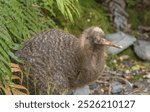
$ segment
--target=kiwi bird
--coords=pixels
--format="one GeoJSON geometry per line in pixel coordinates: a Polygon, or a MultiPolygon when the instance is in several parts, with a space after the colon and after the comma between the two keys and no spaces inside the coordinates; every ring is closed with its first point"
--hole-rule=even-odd
{"type": "Polygon", "coordinates": [[[76,38],[76,37],[70,34],[60,30],[52,29],[49,30],[41,33],[35,36],[34,36],[24,43],[23,47],[18,51],[16,53],[17,56],[23,59],[24,59],[25,63],[19,66],[24,70],[26,69],[24,68],[28,68],[29,75],[27,80],[30,93],[33,94],[50,94],[50,92],[52,92],[51,94],[63,94],[64,92],[65,91],[79,87],[81,87],[95,81],[98,77],[102,75],[104,68],[105,62],[104,55],[106,46],[112,46],[117,47],[121,47],[105,39],[105,35],[101,28],[97,27],[91,27],[85,30],[84,30],[80,36],[80,38],[76,38]]]}

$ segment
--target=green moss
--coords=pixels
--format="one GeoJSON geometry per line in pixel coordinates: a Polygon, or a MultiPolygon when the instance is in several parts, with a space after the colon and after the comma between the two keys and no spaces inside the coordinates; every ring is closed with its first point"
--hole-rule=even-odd
{"type": "Polygon", "coordinates": [[[135,29],[141,24],[141,21],[139,19],[139,13],[134,9],[127,9],[128,15],[129,13],[129,17],[128,20],[129,18],[129,23],[130,23],[132,28],[135,29]]]}
{"type": "Polygon", "coordinates": [[[133,29],[137,29],[138,27],[141,23],[140,18],[139,18],[141,14],[140,14],[139,10],[138,12],[136,7],[137,5],[141,0],[131,1],[133,0],[126,0],[127,5],[127,9],[126,10],[129,15],[128,19],[130,24],[131,24],[131,28],[133,29]]]}
{"type": "Polygon", "coordinates": [[[144,11],[143,22],[144,25],[149,26],[150,24],[150,9],[144,11]]]}
{"type": "Polygon", "coordinates": [[[138,7],[138,4],[140,4],[141,0],[132,1],[130,0],[126,0],[127,5],[127,9],[126,10],[129,15],[129,16],[128,20],[129,18],[129,23],[130,23],[132,28],[135,29],[139,28],[137,27],[141,25],[145,26],[149,26],[150,24],[150,8],[148,7],[144,7],[144,6],[141,8],[138,7]]]}
{"type": "Polygon", "coordinates": [[[130,46],[129,48],[120,53],[121,54],[115,55],[109,55],[106,61],[108,67],[109,67],[114,70],[122,70],[123,68],[119,65],[123,62],[118,58],[123,55],[128,55],[129,56],[128,60],[137,60],[138,59],[134,52],[133,51],[133,50],[130,46]],[[114,61],[115,59],[115,63],[114,61]]]}
{"type": "Polygon", "coordinates": [[[61,22],[63,25],[65,30],[69,32],[78,36],[79,36],[82,31],[88,27],[94,26],[98,26],[102,28],[103,29],[105,33],[112,32],[113,30],[113,29],[109,21],[109,19],[106,11],[102,5],[96,3],[95,0],[79,0],[80,6],[80,16],[81,14],[80,18],[76,18],[74,23],[73,24],[69,23],[66,21],[61,22]]]}
{"type": "Polygon", "coordinates": [[[141,1],[141,0],[126,0],[125,2],[127,3],[128,7],[131,7],[129,8],[134,7],[141,1]]]}
{"type": "Polygon", "coordinates": [[[106,62],[107,66],[113,70],[117,70],[118,68],[118,62],[119,64],[118,60],[116,63],[113,61],[117,59],[117,56],[115,55],[110,55],[106,58],[106,62]]]}
{"type": "Polygon", "coordinates": [[[135,75],[133,78],[134,81],[143,81],[144,79],[143,75],[135,75]]]}
{"type": "Polygon", "coordinates": [[[137,59],[137,57],[135,53],[134,52],[133,48],[131,47],[129,47],[129,48],[120,53],[118,56],[124,55],[128,55],[129,57],[129,59],[137,59]]]}
{"type": "MultiPolygon", "coordinates": [[[[150,63],[142,60],[138,58],[134,52],[132,47],[131,47],[127,49],[120,53],[121,54],[115,55],[109,55],[106,60],[107,65],[110,69],[115,70],[126,70],[135,71],[143,69],[144,70],[149,70],[150,67],[150,63]],[[129,56],[127,60],[122,61],[119,57],[124,56],[122,55],[127,55],[129,56]],[[133,64],[131,68],[131,66],[124,66],[123,62],[131,63],[130,62],[133,64]]],[[[136,79],[134,80],[138,80],[142,77],[139,76],[134,78],[136,79]]]]}

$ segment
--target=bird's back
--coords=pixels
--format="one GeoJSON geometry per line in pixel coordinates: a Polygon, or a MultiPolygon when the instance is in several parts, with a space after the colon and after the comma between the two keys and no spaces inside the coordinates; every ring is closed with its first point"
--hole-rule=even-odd
{"type": "MultiPolygon", "coordinates": [[[[44,86],[50,83],[60,83],[65,86],[67,86],[63,88],[68,88],[68,78],[74,78],[77,72],[78,68],[80,64],[80,57],[78,54],[80,45],[79,44],[79,39],[70,34],[64,32],[59,30],[51,29],[51,30],[43,32],[38,35],[33,37],[27,41],[24,45],[22,49],[21,49],[15,54],[19,57],[24,59],[25,61],[25,66],[29,68],[30,72],[36,79],[38,88],[42,87],[46,89],[48,88],[48,86],[44,86]]],[[[41,94],[47,94],[45,92],[41,94]]]]}

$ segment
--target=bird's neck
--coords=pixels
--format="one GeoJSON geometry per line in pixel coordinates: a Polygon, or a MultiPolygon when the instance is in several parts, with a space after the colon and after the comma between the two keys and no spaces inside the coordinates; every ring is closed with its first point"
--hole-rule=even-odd
{"type": "Polygon", "coordinates": [[[91,58],[91,64],[93,68],[97,68],[100,64],[104,63],[104,59],[105,61],[104,56],[105,47],[103,45],[100,49],[93,51],[91,58]]]}
{"type": "Polygon", "coordinates": [[[93,69],[97,69],[100,67],[98,66],[103,66],[105,61],[103,60],[105,60],[104,57],[105,48],[106,47],[102,46],[97,49],[82,49],[81,51],[83,55],[81,56],[83,56],[83,60],[82,63],[84,67],[91,68],[92,66],[93,69]]]}

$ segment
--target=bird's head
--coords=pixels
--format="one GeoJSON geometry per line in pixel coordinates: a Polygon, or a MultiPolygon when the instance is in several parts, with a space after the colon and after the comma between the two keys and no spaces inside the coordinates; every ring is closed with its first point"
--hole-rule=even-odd
{"type": "Polygon", "coordinates": [[[92,49],[98,49],[102,47],[103,46],[110,46],[118,48],[122,48],[122,47],[113,43],[105,38],[105,35],[102,29],[98,27],[91,27],[89,28],[84,31],[83,32],[81,36],[81,48],[92,49]]]}

